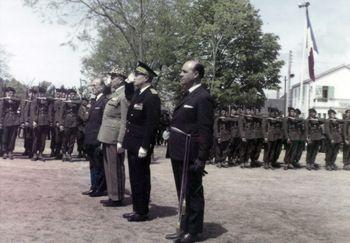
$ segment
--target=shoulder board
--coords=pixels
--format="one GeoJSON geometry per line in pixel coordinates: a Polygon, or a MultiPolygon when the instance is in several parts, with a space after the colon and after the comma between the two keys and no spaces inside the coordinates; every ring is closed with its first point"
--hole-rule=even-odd
{"type": "Polygon", "coordinates": [[[155,89],[151,88],[150,91],[151,93],[155,95],[155,94],[159,94],[158,93],[155,89]]]}
{"type": "Polygon", "coordinates": [[[114,97],[110,100],[115,101],[119,100],[118,99],[118,97],[114,97]]]}

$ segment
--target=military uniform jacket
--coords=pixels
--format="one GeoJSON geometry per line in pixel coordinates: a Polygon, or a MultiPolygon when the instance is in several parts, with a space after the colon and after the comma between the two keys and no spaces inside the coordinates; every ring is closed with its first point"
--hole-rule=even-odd
{"type": "Polygon", "coordinates": [[[79,131],[86,133],[85,132],[85,128],[89,115],[89,110],[87,106],[83,105],[81,105],[79,109],[78,116],[79,125],[78,126],[79,131]]]}
{"type": "Polygon", "coordinates": [[[307,118],[305,121],[305,130],[306,138],[311,140],[314,141],[322,140],[324,137],[322,131],[322,125],[324,122],[324,121],[319,119],[315,119],[307,118]]]}
{"type": "Polygon", "coordinates": [[[262,117],[257,116],[255,117],[254,118],[254,135],[256,139],[264,138],[264,128],[266,123],[266,119],[262,117]]]}
{"type": "Polygon", "coordinates": [[[20,112],[19,108],[20,104],[20,100],[16,98],[2,98],[0,101],[0,123],[3,127],[18,126],[20,123],[20,112]]]}
{"type": "Polygon", "coordinates": [[[238,124],[239,116],[231,116],[228,118],[229,124],[230,122],[231,138],[235,138],[240,137],[239,132],[239,128],[238,124]]]}
{"type": "Polygon", "coordinates": [[[116,92],[112,94],[105,107],[103,115],[102,122],[99,132],[98,136],[98,140],[103,143],[109,144],[113,144],[122,143],[124,137],[126,126],[126,119],[128,106],[128,102],[125,96],[125,89],[123,85],[121,88],[116,90],[116,92]]]}
{"type": "Polygon", "coordinates": [[[244,138],[248,140],[250,139],[254,139],[255,138],[254,125],[254,119],[252,116],[248,116],[244,115],[240,117],[238,125],[239,125],[239,129],[240,135],[242,139],[244,138]]]}
{"type": "Polygon", "coordinates": [[[342,141],[342,137],[341,121],[337,119],[327,119],[325,123],[325,131],[326,137],[330,140],[334,140],[335,143],[341,143],[342,141]]]}
{"type": "Polygon", "coordinates": [[[71,100],[63,101],[62,104],[61,117],[59,121],[60,125],[62,125],[66,128],[73,128],[78,127],[79,123],[79,111],[81,104],[81,100],[75,99],[77,100],[71,100]]]}
{"type": "Polygon", "coordinates": [[[344,120],[343,129],[343,136],[344,140],[350,141],[350,119],[346,119],[344,120]]]}
{"type": "Polygon", "coordinates": [[[102,95],[98,100],[94,102],[90,108],[89,112],[89,116],[86,124],[85,131],[85,138],[84,143],[87,144],[91,145],[95,145],[100,143],[97,139],[100,127],[102,123],[102,119],[105,106],[108,100],[105,95],[102,95]]]}
{"type": "Polygon", "coordinates": [[[303,129],[304,131],[304,124],[303,120],[298,118],[293,118],[289,117],[284,119],[284,134],[286,139],[290,139],[292,141],[298,141],[303,140],[305,139],[303,129]]]}
{"type": "Polygon", "coordinates": [[[265,129],[266,127],[265,134],[265,138],[269,141],[275,141],[281,139],[283,139],[283,122],[281,118],[269,118],[267,119],[266,120],[266,124],[265,129]]]}
{"type": "Polygon", "coordinates": [[[35,122],[40,126],[50,125],[52,121],[52,100],[46,97],[38,97],[34,99],[30,108],[30,113],[31,121],[35,122]]]}
{"type": "Polygon", "coordinates": [[[58,99],[56,98],[53,103],[52,114],[52,122],[56,124],[56,123],[60,123],[62,115],[62,110],[63,104],[64,104],[62,99],[58,99]]]}
{"type": "MultiPolygon", "coordinates": [[[[208,160],[210,151],[213,141],[214,106],[214,101],[207,90],[202,86],[200,86],[185,97],[183,99],[175,108],[171,122],[171,126],[179,129],[190,135],[191,133],[191,143],[189,155],[189,160],[194,161],[197,159],[204,161],[208,160]]],[[[168,151],[167,155],[172,159],[181,161],[184,159],[185,149],[185,136],[177,133],[172,130],[171,129],[168,144],[168,151]]]]}
{"type": "Polygon", "coordinates": [[[24,100],[22,104],[20,120],[21,124],[22,123],[28,122],[31,126],[32,124],[31,125],[30,112],[30,107],[32,103],[32,100],[24,100]]]}
{"type": "Polygon", "coordinates": [[[214,125],[214,137],[217,139],[221,138],[219,139],[222,141],[230,141],[231,137],[230,123],[228,119],[225,117],[218,117],[215,122],[214,125]]]}
{"type": "Polygon", "coordinates": [[[132,99],[131,103],[128,109],[127,116],[127,120],[125,136],[123,142],[123,147],[129,151],[137,153],[140,147],[142,147],[148,151],[148,153],[151,153],[153,149],[155,141],[155,137],[159,122],[160,118],[160,99],[156,91],[150,86],[141,93],[137,91],[132,99]]]}

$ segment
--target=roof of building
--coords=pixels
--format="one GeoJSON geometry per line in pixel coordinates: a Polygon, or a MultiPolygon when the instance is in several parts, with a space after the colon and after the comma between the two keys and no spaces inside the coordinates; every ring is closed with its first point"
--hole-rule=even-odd
{"type": "MultiPolygon", "coordinates": [[[[317,75],[316,76],[316,81],[320,78],[328,75],[341,69],[345,68],[350,69],[350,65],[348,64],[343,64],[338,66],[337,66],[328,70],[317,75]]],[[[307,84],[314,81],[311,80],[311,79],[308,79],[303,81],[303,84],[307,84]]],[[[293,85],[292,84],[292,89],[300,86],[300,84],[299,82],[297,83],[293,85]]]]}

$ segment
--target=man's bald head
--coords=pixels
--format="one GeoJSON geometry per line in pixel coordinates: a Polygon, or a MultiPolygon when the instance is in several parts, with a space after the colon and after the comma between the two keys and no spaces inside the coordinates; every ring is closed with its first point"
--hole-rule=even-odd
{"type": "Polygon", "coordinates": [[[94,95],[98,95],[98,94],[102,93],[105,87],[105,83],[104,83],[103,79],[99,78],[97,78],[92,81],[90,87],[91,85],[92,90],[94,95]]]}
{"type": "Polygon", "coordinates": [[[190,88],[194,83],[200,83],[202,78],[204,77],[204,73],[205,73],[204,67],[199,61],[195,60],[190,60],[186,62],[185,63],[182,68],[180,76],[181,78],[180,84],[186,89],[190,88]]]}

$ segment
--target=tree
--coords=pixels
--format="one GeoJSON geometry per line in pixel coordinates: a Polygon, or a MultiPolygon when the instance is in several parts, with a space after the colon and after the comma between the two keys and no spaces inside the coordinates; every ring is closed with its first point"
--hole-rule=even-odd
{"type": "Polygon", "coordinates": [[[235,103],[262,105],[265,99],[264,89],[276,88],[279,82],[279,72],[283,62],[278,60],[280,47],[277,35],[262,32],[262,23],[258,11],[250,4],[249,0],[44,0],[23,0],[30,6],[36,8],[44,6],[62,11],[70,7],[74,7],[80,11],[81,15],[78,22],[83,26],[83,30],[78,36],[81,41],[92,41],[93,47],[90,55],[83,59],[83,74],[88,77],[94,77],[108,72],[113,65],[118,65],[130,70],[134,68],[137,60],[142,60],[148,63],[160,73],[159,78],[155,82],[163,101],[171,102],[180,94],[178,79],[182,63],[186,60],[194,58],[200,60],[205,64],[207,73],[205,83],[220,104],[225,106],[235,103]],[[91,38],[89,31],[92,25],[97,32],[97,37],[91,38]]]}

